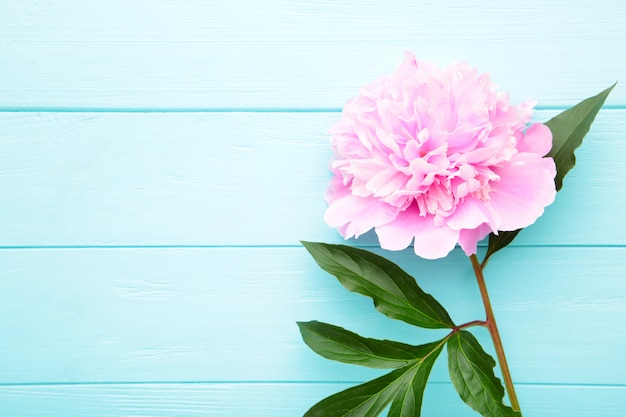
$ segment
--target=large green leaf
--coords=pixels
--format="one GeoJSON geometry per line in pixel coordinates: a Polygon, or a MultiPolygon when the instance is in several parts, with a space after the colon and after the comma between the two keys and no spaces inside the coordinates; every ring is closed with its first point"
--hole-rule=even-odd
{"type": "MultiPolygon", "coordinates": [[[[582,143],[583,139],[590,129],[591,125],[609,94],[615,86],[615,84],[597,95],[584,100],[573,107],[559,114],[545,123],[551,131],[553,136],[551,150],[547,156],[552,157],[555,163],[557,172],[555,180],[557,192],[562,188],[564,176],[574,167],[576,161],[574,152],[582,143]]],[[[501,232],[497,235],[490,233],[488,248],[482,265],[485,265],[489,257],[512,242],[521,229],[520,230],[501,232]]]]}
{"type": "Polygon", "coordinates": [[[395,370],[381,377],[333,395],[319,402],[306,412],[304,417],[376,417],[393,401],[388,417],[420,417],[422,400],[427,380],[433,365],[442,349],[443,343],[438,343],[428,356],[414,363],[395,370]]]}
{"type": "Polygon", "coordinates": [[[391,318],[398,319],[417,326],[427,328],[453,328],[454,324],[445,309],[430,295],[421,290],[414,279],[394,263],[378,255],[364,250],[342,245],[337,245],[309,242],[301,242],[313,257],[320,267],[337,278],[344,287],[351,291],[371,297],[377,310],[391,318]]]}
{"type": "Polygon", "coordinates": [[[459,331],[450,338],[447,343],[449,372],[454,386],[464,402],[485,417],[521,417],[521,414],[503,403],[504,389],[500,381],[494,374],[493,369],[496,364],[495,360],[483,350],[479,343],[473,335],[466,331],[459,331]]]}
{"type": "Polygon", "coordinates": [[[553,142],[551,150],[548,155],[554,159],[556,165],[557,171],[555,182],[557,190],[561,189],[564,176],[575,166],[575,156],[574,152],[582,143],[583,139],[590,129],[591,125],[606,99],[616,84],[615,84],[597,95],[584,100],[578,104],[554,117],[545,123],[550,129],[553,135],[553,142]]]}
{"type": "Polygon", "coordinates": [[[380,340],[364,337],[340,327],[316,321],[297,323],[305,343],[314,351],[325,358],[341,362],[382,369],[397,368],[408,365],[422,359],[427,356],[438,346],[439,342],[419,346],[415,346],[388,340],[380,340]]]}

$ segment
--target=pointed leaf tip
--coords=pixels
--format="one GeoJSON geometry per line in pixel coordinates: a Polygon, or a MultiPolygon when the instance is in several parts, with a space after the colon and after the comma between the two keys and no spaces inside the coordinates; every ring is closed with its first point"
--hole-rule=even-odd
{"type": "MultiPolygon", "coordinates": [[[[615,83],[595,96],[586,99],[569,109],[562,112],[545,123],[551,131],[553,136],[551,151],[546,155],[553,158],[556,166],[557,173],[555,179],[555,185],[558,192],[562,188],[564,176],[574,167],[576,159],[574,152],[582,143],[583,139],[590,129],[591,125],[610,93],[617,84],[615,83]]],[[[492,255],[510,244],[522,229],[502,232],[497,235],[490,233],[487,252],[482,262],[484,266],[492,255]]]]}
{"type": "Polygon", "coordinates": [[[441,341],[423,345],[415,346],[393,341],[366,338],[340,327],[316,321],[298,323],[303,340],[316,353],[328,359],[335,360],[340,362],[381,369],[391,369],[405,366],[423,359],[441,344],[441,341]]]}
{"type": "Polygon", "coordinates": [[[582,143],[583,139],[590,129],[591,125],[610,93],[617,84],[616,83],[595,96],[586,99],[569,109],[562,112],[545,123],[550,129],[553,135],[552,148],[548,155],[554,159],[557,170],[557,174],[555,180],[557,191],[561,189],[563,184],[563,178],[575,166],[575,151],[582,143]]]}

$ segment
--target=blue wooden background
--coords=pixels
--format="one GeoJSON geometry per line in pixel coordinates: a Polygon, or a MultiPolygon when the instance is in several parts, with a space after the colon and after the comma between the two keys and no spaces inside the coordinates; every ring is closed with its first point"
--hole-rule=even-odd
{"type": "MultiPolygon", "coordinates": [[[[297,242],[301,239],[341,243],[342,239],[322,222],[330,152],[326,130],[338,118],[341,107],[363,84],[393,70],[406,49],[441,65],[464,59],[493,77],[517,102],[531,96],[539,101],[536,120],[543,120],[620,80],[578,154],[579,162],[547,213],[490,263],[486,276],[525,417],[626,416],[626,64],[626,6],[623,0],[502,2],[428,1],[298,1],[50,0],[0,1],[0,417],[149,416],[295,417],[325,396],[382,373],[320,359],[302,343],[294,321],[317,319],[341,325],[368,336],[420,343],[440,335],[435,331],[418,330],[378,315],[367,298],[346,292],[333,278],[320,271],[297,242]]],[[[457,322],[484,318],[469,262],[458,249],[449,258],[437,261],[417,260],[410,251],[386,254],[417,276],[421,285],[442,301],[457,322]]],[[[425,397],[424,417],[473,416],[449,384],[444,359],[437,362],[425,397]]],[[[376,246],[372,235],[350,244],[376,246]]],[[[479,330],[476,335],[489,347],[489,336],[479,330]]]]}

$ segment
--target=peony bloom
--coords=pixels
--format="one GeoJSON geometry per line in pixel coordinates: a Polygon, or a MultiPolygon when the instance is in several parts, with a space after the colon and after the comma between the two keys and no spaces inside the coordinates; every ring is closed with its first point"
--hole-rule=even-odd
{"type": "Polygon", "coordinates": [[[393,74],[381,78],[362,89],[360,93],[346,104],[340,120],[331,128],[331,143],[335,156],[330,167],[333,175],[326,197],[329,206],[324,218],[331,227],[336,227],[345,238],[356,237],[374,228],[384,249],[401,250],[413,243],[416,255],[430,259],[445,257],[458,242],[467,255],[475,253],[479,241],[492,232],[516,230],[533,224],[555,197],[555,165],[553,159],[544,157],[551,149],[552,135],[548,127],[538,122],[529,126],[534,102],[526,101],[516,106],[511,104],[506,93],[497,90],[487,74],[479,74],[465,63],[457,63],[443,69],[416,60],[413,54],[407,53],[404,61],[393,74]]]}

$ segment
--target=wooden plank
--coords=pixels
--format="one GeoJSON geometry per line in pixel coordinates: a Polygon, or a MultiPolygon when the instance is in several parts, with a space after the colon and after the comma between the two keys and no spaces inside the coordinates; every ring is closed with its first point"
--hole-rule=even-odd
{"type": "MultiPolygon", "coordinates": [[[[338,117],[336,113],[0,113],[1,144],[0,163],[0,246],[110,245],[296,245],[299,239],[339,242],[343,239],[323,222],[325,204],[323,197],[329,177],[328,164],[331,154],[326,131],[338,117]]],[[[626,223],[618,220],[626,210],[626,197],[623,186],[626,181],[626,142],[622,139],[626,126],[626,110],[603,110],[583,146],[578,152],[578,165],[566,179],[564,189],[543,217],[518,238],[518,244],[620,245],[626,243],[626,223]]],[[[536,119],[545,121],[557,111],[538,111],[536,119]]],[[[374,236],[364,236],[358,244],[376,243],[374,236]]]]}
{"type": "MultiPolygon", "coordinates": [[[[386,338],[421,344],[444,336],[446,332],[419,329],[388,319],[376,312],[368,298],[347,292],[330,276],[319,269],[303,248],[217,248],[209,249],[116,249],[0,250],[0,359],[0,383],[145,381],[360,381],[378,376],[381,372],[321,359],[303,345],[295,321],[320,320],[345,327],[369,337],[386,338]]],[[[626,248],[510,248],[492,260],[487,270],[488,285],[515,380],[521,383],[626,384],[626,364],[623,360],[626,316],[626,248]]],[[[407,252],[385,253],[417,277],[421,286],[440,300],[456,322],[461,323],[485,317],[469,262],[459,250],[443,261],[424,261],[407,252]]],[[[444,360],[436,363],[432,379],[439,382],[449,380],[444,360]]],[[[490,352],[488,334],[480,329],[475,332],[490,352]]]]}
{"type": "MultiPolygon", "coordinates": [[[[495,81],[511,92],[516,101],[533,96],[543,105],[570,105],[609,86],[626,74],[626,60],[622,49],[626,39],[626,9],[621,0],[500,2],[491,0],[474,7],[461,0],[441,2],[396,1],[392,7],[385,3],[356,1],[335,2],[272,0],[261,2],[238,0],[218,4],[203,1],[139,0],[114,0],[104,3],[88,3],[78,0],[50,1],[27,0],[3,4],[0,19],[0,108],[135,108],[186,109],[245,108],[339,108],[366,83],[394,69],[405,50],[412,50],[422,58],[442,65],[465,59],[482,71],[491,73],[495,81]]],[[[626,85],[620,83],[609,98],[609,104],[626,105],[626,85]]]]}
{"type": "MultiPolygon", "coordinates": [[[[0,386],[0,407],[6,417],[72,417],[76,416],[117,417],[136,415],[157,417],[190,416],[249,417],[291,417],[300,416],[312,405],[326,396],[351,386],[347,384],[324,383],[320,384],[303,383],[297,384],[274,383],[240,384],[216,383],[212,384],[174,384],[35,386],[0,386]]],[[[586,417],[590,416],[621,417],[626,406],[626,387],[559,386],[519,385],[518,389],[525,417],[586,417]]],[[[430,384],[427,389],[422,410],[424,416],[453,417],[472,417],[477,414],[462,403],[451,384],[430,384]]]]}

